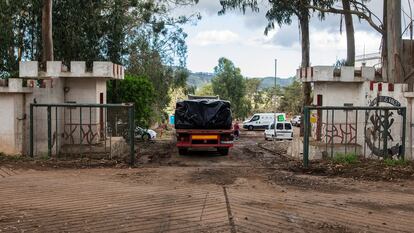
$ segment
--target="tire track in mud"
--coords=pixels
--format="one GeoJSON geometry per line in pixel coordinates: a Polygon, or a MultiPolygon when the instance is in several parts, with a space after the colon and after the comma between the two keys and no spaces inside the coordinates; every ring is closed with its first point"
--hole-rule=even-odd
{"type": "Polygon", "coordinates": [[[0,167],[0,178],[5,178],[15,175],[19,174],[16,171],[6,167],[0,167]]]}

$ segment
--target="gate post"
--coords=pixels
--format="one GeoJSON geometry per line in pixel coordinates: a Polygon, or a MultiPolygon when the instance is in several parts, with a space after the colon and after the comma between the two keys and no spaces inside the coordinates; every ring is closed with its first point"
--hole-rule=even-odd
{"type": "Polygon", "coordinates": [[[34,137],[33,116],[33,109],[34,107],[32,102],[30,105],[30,125],[29,142],[29,154],[32,159],[34,156],[34,137]]]}
{"type": "Polygon", "coordinates": [[[133,103],[128,109],[129,121],[129,130],[130,148],[130,161],[132,167],[135,163],[135,145],[134,147],[135,139],[135,107],[133,103]]]}
{"type": "Polygon", "coordinates": [[[304,132],[303,151],[303,164],[305,168],[307,168],[309,163],[309,133],[310,124],[309,126],[310,118],[309,108],[310,107],[306,106],[304,108],[304,132]]]}
{"type": "Polygon", "coordinates": [[[47,139],[48,143],[48,155],[49,159],[51,157],[52,143],[52,135],[51,131],[52,133],[51,124],[51,106],[49,106],[51,105],[47,106],[47,127],[48,141],[47,139]]]}
{"type": "Polygon", "coordinates": [[[400,110],[402,111],[403,121],[402,138],[401,158],[404,160],[405,158],[405,152],[406,136],[406,121],[407,123],[406,116],[406,107],[404,107],[400,110]]]}

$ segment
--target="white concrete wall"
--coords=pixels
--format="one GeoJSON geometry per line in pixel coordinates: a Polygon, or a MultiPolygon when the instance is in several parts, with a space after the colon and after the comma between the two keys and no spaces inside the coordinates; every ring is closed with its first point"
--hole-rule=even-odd
{"type": "Polygon", "coordinates": [[[96,103],[96,79],[92,78],[67,78],[66,81],[66,85],[69,89],[69,90],[65,95],[65,100],[66,102],[73,101],[77,103],[96,103]]]}
{"type": "Polygon", "coordinates": [[[16,131],[14,126],[15,122],[15,114],[14,95],[6,94],[0,94],[0,122],[1,120],[0,127],[0,152],[8,154],[14,154],[18,153],[18,148],[16,148],[15,135],[15,131],[16,131]]]}
{"type": "MultiPolygon", "coordinates": [[[[26,106],[26,111],[29,115],[30,109],[30,103],[33,103],[35,99],[37,103],[53,104],[62,103],[64,102],[64,94],[63,89],[65,85],[65,79],[57,78],[53,78],[48,80],[43,81],[46,82],[46,88],[37,88],[39,87],[32,88],[33,94],[27,95],[26,106]]],[[[38,107],[34,109],[34,153],[38,155],[45,155],[48,150],[47,136],[48,138],[47,125],[47,107],[38,107]]],[[[59,143],[58,148],[62,141],[62,135],[58,130],[56,133],[56,129],[55,111],[54,107],[51,112],[52,114],[52,137],[55,139],[52,141],[53,145],[52,151],[55,153],[56,149],[55,141],[59,143]]],[[[27,130],[25,130],[25,142],[25,151],[29,151],[30,133],[29,129],[30,121],[29,123],[30,118],[28,114],[27,124],[27,130]]],[[[57,123],[58,129],[63,129],[63,114],[58,110],[58,119],[57,123]]]]}
{"type": "Polygon", "coordinates": [[[323,106],[343,106],[344,103],[355,103],[355,105],[363,102],[361,94],[361,91],[363,91],[361,83],[354,83],[332,82],[323,82],[319,83],[315,83],[314,88],[314,104],[316,104],[316,97],[319,93],[323,95],[323,106]]]}
{"type": "Polygon", "coordinates": [[[0,152],[8,154],[22,154],[24,149],[23,146],[24,144],[23,139],[24,141],[25,117],[23,105],[24,103],[24,94],[20,93],[0,93],[0,121],[1,119],[0,128],[0,152]]]}
{"type": "Polygon", "coordinates": [[[26,113],[25,103],[26,105],[26,95],[28,94],[19,94],[14,94],[15,118],[14,126],[15,130],[15,147],[18,151],[18,154],[24,154],[26,151],[26,135],[25,131],[29,128],[28,122],[28,118],[29,116],[27,111],[26,113]]]}
{"type": "MultiPolygon", "coordinates": [[[[334,113],[331,111],[322,111],[321,141],[326,142],[330,142],[333,134],[334,143],[348,143],[357,141],[356,135],[357,121],[355,111],[351,111],[335,110],[334,113]],[[334,116],[334,123],[332,123],[332,113],[334,116]]],[[[360,103],[364,102],[363,87],[362,83],[328,82],[317,82],[314,86],[314,104],[317,105],[317,95],[322,95],[322,102],[323,106],[343,106],[346,104],[352,104],[355,106],[364,106],[360,103]]],[[[312,128],[312,136],[316,139],[317,129],[315,123],[312,128]]],[[[358,122],[362,120],[361,115],[358,115],[358,122]]],[[[318,111],[314,111],[315,117],[318,111]]]]}
{"type": "Polygon", "coordinates": [[[99,103],[100,99],[100,93],[103,93],[104,99],[104,103],[107,103],[107,93],[106,80],[99,79],[96,83],[96,103],[99,103]]]}
{"type": "MultiPolygon", "coordinates": [[[[93,135],[89,138],[94,137],[90,142],[97,143],[99,142],[99,135],[95,136],[95,135],[100,133],[99,116],[100,113],[99,108],[82,108],[82,121],[80,121],[80,108],[73,109],[65,109],[65,131],[69,132],[73,131],[72,135],[73,135],[72,141],[65,140],[66,143],[71,143],[80,144],[78,143],[86,144],[88,139],[84,138],[80,139],[79,124],[82,123],[82,129],[84,133],[91,130],[93,135]],[[89,129],[89,125],[91,125],[91,129],[89,129]],[[72,115],[70,120],[70,114],[72,115]]],[[[70,90],[65,95],[65,101],[89,104],[100,104],[100,93],[103,93],[104,99],[104,103],[106,103],[106,80],[101,78],[67,78],[66,85],[70,90]]]]}
{"type": "MultiPolygon", "coordinates": [[[[410,125],[413,121],[414,111],[408,98],[404,96],[407,89],[406,84],[394,84],[394,91],[388,91],[388,83],[382,83],[382,90],[379,92],[378,83],[373,83],[373,90],[370,89],[370,81],[360,83],[330,82],[316,82],[314,85],[314,104],[316,104],[317,94],[323,94],[323,106],[344,106],[345,103],[351,103],[355,106],[369,106],[374,99],[378,96],[386,96],[394,98],[401,103],[401,106],[407,107],[407,122],[406,153],[406,158],[412,158],[412,151],[414,151],[412,134],[410,125]]],[[[364,129],[366,120],[364,111],[359,111],[356,117],[356,111],[348,111],[348,125],[347,132],[352,131],[353,137],[356,133],[356,142],[361,145],[364,145],[365,141],[364,129]],[[357,130],[351,128],[357,128],[357,130]]],[[[402,117],[398,115],[397,111],[392,111],[394,120],[391,133],[394,140],[388,140],[387,145],[401,144],[402,124],[402,117]]],[[[334,125],[338,131],[345,130],[346,111],[336,110],[334,118],[335,120],[334,125]]],[[[326,115],[326,110],[322,114],[322,141],[325,141],[325,131],[326,123],[328,126],[328,136],[331,136],[332,120],[332,113],[328,111],[328,118],[326,115]]],[[[384,143],[377,138],[373,138],[374,144],[380,146],[384,143]]],[[[373,126],[369,118],[367,127],[369,131],[373,126]]],[[[337,138],[333,141],[336,143],[344,143],[345,140],[341,140],[337,138]]],[[[389,104],[380,102],[378,106],[392,106],[389,104]]],[[[366,154],[370,157],[371,151],[366,146],[366,154]]],[[[313,136],[316,137],[316,123],[313,128],[313,136]]],[[[348,135],[346,142],[350,141],[351,135],[348,135]]]]}
{"type": "Polygon", "coordinates": [[[359,67],[357,68],[353,66],[343,66],[337,69],[332,66],[312,66],[314,67],[302,68],[297,70],[296,78],[304,82],[363,82],[369,80],[375,80],[375,71],[374,67],[359,67]],[[334,72],[339,71],[339,75],[334,72]],[[356,76],[355,73],[362,74],[356,76]]]}
{"type": "MultiPolygon", "coordinates": [[[[124,67],[108,62],[94,62],[92,72],[87,72],[85,62],[71,62],[71,69],[69,70],[64,67],[60,61],[47,62],[46,67],[46,71],[40,71],[38,62],[21,62],[19,65],[19,76],[28,80],[28,87],[22,87],[22,79],[10,79],[9,87],[1,87],[0,92],[0,119],[2,122],[0,125],[0,151],[9,154],[28,153],[30,144],[29,137],[30,103],[43,103],[47,104],[62,103],[73,101],[77,103],[94,104],[100,104],[100,93],[103,93],[104,104],[106,101],[106,81],[109,79],[124,79],[124,67]],[[43,79],[46,84],[46,88],[41,88],[36,85],[37,81],[28,79],[39,79],[43,79]],[[70,90],[65,93],[65,89],[70,90]]],[[[60,146],[66,142],[70,133],[64,130],[68,124],[70,112],[72,112],[72,123],[75,125],[80,123],[79,108],[70,110],[52,108],[52,139],[53,146],[52,153],[55,153],[60,146]]],[[[34,111],[34,144],[35,154],[40,155],[47,153],[47,107],[36,107],[34,111]]],[[[85,131],[89,130],[89,122],[94,133],[99,133],[99,109],[93,108],[90,112],[88,107],[82,110],[83,115],[82,120],[83,124],[82,129],[85,131]]],[[[80,131],[78,126],[77,132],[73,133],[78,141],[80,141],[80,131]]],[[[100,138],[97,136],[95,142],[100,138]]]]}
{"type": "Polygon", "coordinates": [[[86,68],[86,63],[83,61],[72,61],[69,71],[66,66],[62,66],[62,61],[47,61],[46,67],[46,71],[40,71],[38,67],[39,67],[39,63],[36,61],[25,61],[19,63],[19,76],[22,78],[48,78],[52,77],[56,78],[63,77],[73,77],[77,78],[81,77],[86,78],[101,78],[120,79],[120,80],[124,79],[124,67],[120,65],[115,64],[111,62],[106,62],[102,61],[98,62],[93,62],[92,72],[87,72],[85,68],[86,68]]]}

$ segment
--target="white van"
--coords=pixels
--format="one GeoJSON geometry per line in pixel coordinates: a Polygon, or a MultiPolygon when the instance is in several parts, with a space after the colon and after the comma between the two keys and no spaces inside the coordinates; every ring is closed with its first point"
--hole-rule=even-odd
{"type": "Polygon", "coordinates": [[[293,138],[293,130],[292,125],[290,122],[286,121],[282,122],[277,122],[276,125],[276,137],[275,134],[274,124],[269,125],[269,127],[265,130],[264,134],[265,140],[274,140],[272,139],[281,140],[292,140],[293,138]]]}
{"type": "MultiPolygon", "coordinates": [[[[267,129],[269,125],[274,123],[275,121],[275,113],[257,113],[252,116],[249,120],[243,122],[243,128],[246,129],[250,130],[261,129],[267,129]]],[[[285,121],[286,117],[286,113],[276,113],[277,118],[277,121],[285,121]]]]}

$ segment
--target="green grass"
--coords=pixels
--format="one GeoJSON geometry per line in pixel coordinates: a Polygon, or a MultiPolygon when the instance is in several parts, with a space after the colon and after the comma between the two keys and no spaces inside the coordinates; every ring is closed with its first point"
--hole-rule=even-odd
{"type": "Polygon", "coordinates": [[[50,157],[46,154],[42,154],[36,159],[45,161],[50,159],[50,157]]]}
{"type": "Polygon", "coordinates": [[[28,159],[28,157],[19,155],[7,155],[1,152],[0,153],[0,160],[3,161],[24,161],[28,159]]]}
{"type": "Polygon", "coordinates": [[[384,164],[388,166],[404,166],[408,165],[408,162],[405,160],[400,159],[396,160],[392,159],[386,159],[382,161],[384,162],[384,164]]]}
{"type": "Polygon", "coordinates": [[[342,153],[336,153],[332,160],[337,163],[348,164],[355,164],[359,162],[358,156],[354,153],[348,153],[346,154],[342,153]]]}

